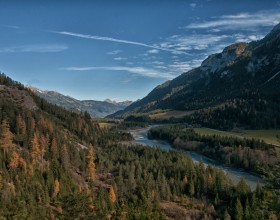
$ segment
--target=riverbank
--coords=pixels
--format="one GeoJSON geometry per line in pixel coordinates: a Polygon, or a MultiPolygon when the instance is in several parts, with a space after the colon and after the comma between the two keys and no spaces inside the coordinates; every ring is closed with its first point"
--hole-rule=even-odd
{"type": "MultiPolygon", "coordinates": [[[[184,151],[187,155],[191,157],[194,162],[201,162],[206,165],[206,166],[211,164],[212,166],[222,170],[226,173],[227,173],[234,183],[238,183],[239,182],[242,177],[252,189],[255,189],[258,183],[262,186],[264,184],[264,180],[257,175],[253,173],[251,173],[243,169],[231,167],[231,166],[224,165],[216,161],[196,152],[190,151],[184,151]]],[[[161,149],[168,150],[176,150],[168,143],[164,141],[156,140],[152,140],[148,139],[148,135],[147,134],[150,129],[156,126],[154,125],[153,125],[146,128],[128,131],[133,135],[134,139],[131,143],[140,144],[152,147],[160,147],[161,149]]]]}

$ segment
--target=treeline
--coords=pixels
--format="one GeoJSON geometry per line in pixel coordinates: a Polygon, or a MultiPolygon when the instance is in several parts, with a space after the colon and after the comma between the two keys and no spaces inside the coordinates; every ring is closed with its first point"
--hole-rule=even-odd
{"type": "Polygon", "coordinates": [[[148,127],[149,124],[146,122],[129,121],[126,120],[118,124],[117,125],[116,127],[121,130],[126,130],[133,129],[144,128],[148,127]]]}
{"type": "Polygon", "coordinates": [[[224,130],[231,130],[235,128],[252,129],[280,129],[280,106],[278,98],[272,99],[274,100],[269,99],[259,98],[255,99],[249,98],[247,99],[236,99],[230,100],[225,103],[221,104],[217,106],[205,108],[196,111],[192,114],[181,118],[176,118],[172,117],[167,119],[160,119],[162,118],[153,119],[146,115],[132,115],[125,118],[125,121],[135,122],[156,123],[166,124],[177,123],[187,123],[187,124],[224,130]]]}
{"type": "Polygon", "coordinates": [[[148,132],[148,137],[152,139],[160,139],[165,140],[171,143],[173,147],[186,150],[196,151],[206,156],[216,160],[222,163],[244,168],[248,170],[256,172],[266,176],[270,176],[280,164],[279,156],[275,147],[262,141],[253,139],[240,138],[212,135],[201,135],[197,133],[192,129],[189,128],[185,125],[167,125],[153,128],[148,132]]]}
{"type": "Polygon", "coordinates": [[[234,128],[259,129],[280,129],[280,104],[279,100],[261,99],[235,99],[237,100],[227,101],[227,103],[217,107],[208,108],[197,111],[193,114],[182,119],[181,118],[181,122],[192,124],[198,124],[204,127],[208,127],[213,128],[224,130],[231,130],[234,128]]]}
{"type": "Polygon", "coordinates": [[[24,85],[18,82],[13,80],[9,77],[4,74],[5,73],[0,73],[0,85],[4,85],[18,88],[18,89],[22,90],[24,89],[24,85]]]}

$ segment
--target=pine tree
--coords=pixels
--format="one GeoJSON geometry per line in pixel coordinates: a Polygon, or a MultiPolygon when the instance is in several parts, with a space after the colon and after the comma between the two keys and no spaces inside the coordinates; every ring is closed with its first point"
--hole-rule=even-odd
{"type": "Polygon", "coordinates": [[[40,152],[41,162],[43,162],[44,156],[45,153],[47,148],[49,145],[49,138],[48,133],[46,136],[42,135],[41,135],[39,140],[40,146],[40,152]]]}
{"type": "Polygon", "coordinates": [[[90,145],[88,153],[88,165],[89,179],[91,181],[95,181],[96,177],[96,169],[94,161],[95,157],[93,147],[94,146],[90,145]]]}
{"type": "Polygon", "coordinates": [[[256,187],[256,191],[255,189],[256,195],[257,197],[261,197],[262,191],[262,189],[259,183],[258,183],[256,187]]]}
{"type": "Polygon", "coordinates": [[[15,146],[13,142],[14,134],[10,131],[10,127],[8,122],[7,119],[4,119],[2,122],[1,126],[0,141],[0,148],[4,150],[4,157],[6,154],[7,149],[13,148],[15,146]]]}
{"type": "Polygon", "coordinates": [[[247,194],[247,193],[251,191],[250,188],[246,182],[242,177],[241,179],[237,185],[237,189],[239,194],[240,195],[242,196],[247,194]]]}
{"type": "Polygon", "coordinates": [[[223,218],[225,220],[231,220],[231,216],[229,214],[227,210],[225,210],[223,218]]]}
{"type": "Polygon", "coordinates": [[[218,193],[216,193],[214,201],[215,206],[218,206],[220,202],[219,196],[218,193]]]}
{"type": "Polygon", "coordinates": [[[243,208],[239,198],[236,199],[236,200],[234,212],[234,219],[237,220],[242,220],[243,218],[243,208]]]}
{"type": "Polygon", "coordinates": [[[53,159],[58,157],[58,156],[57,141],[55,137],[53,137],[51,145],[51,155],[53,159]]]}
{"type": "Polygon", "coordinates": [[[188,190],[190,195],[193,196],[195,193],[194,183],[192,177],[191,179],[188,186],[188,190]]]}
{"type": "Polygon", "coordinates": [[[24,141],[26,134],[26,124],[21,115],[18,115],[16,118],[16,132],[17,138],[16,138],[18,142],[20,142],[24,141]]]}
{"type": "Polygon", "coordinates": [[[249,202],[247,197],[246,200],[244,214],[244,219],[246,220],[250,220],[251,219],[250,212],[250,207],[249,202]]]}
{"type": "Polygon", "coordinates": [[[62,165],[66,171],[69,167],[69,157],[68,148],[66,144],[63,144],[61,149],[60,152],[61,161],[62,165]]]}
{"type": "Polygon", "coordinates": [[[0,190],[4,189],[3,188],[4,183],[3,182],[3,178],[1,172],[0,174],[0,190]]]}

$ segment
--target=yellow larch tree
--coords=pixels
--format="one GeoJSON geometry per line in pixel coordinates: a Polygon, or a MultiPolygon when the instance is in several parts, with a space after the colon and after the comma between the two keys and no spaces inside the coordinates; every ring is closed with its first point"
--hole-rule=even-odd
{"type": "Polygon", "coordinates": [[[89,147],[88,155],[87,159],[88,157],[88,163],[89,179],[90,181],[94,181],[96,178],[96,169],[94,161],[95,157],[93,147],[91,144],[89,147]]]}
{"type": "Polygon", "coordinates": [[[185,186],[188,185],[188,179],[186,175],[185,174],[183,181],[183,182],[185,186]]]}
{"type": "Polygon", "coordinates": [[[55,179],[54,185],[54,189],[53,196],[56,197],[60,190],[60,183],[58,179],[55,179]]]}
{"type": "Polygon", "coordinates": [[[32,142],[32,147],[31,151],[32,149],[31,155],[32,153],[32,164],[34,164],[37,158],[38,159],[40,156],[40,146],[38,136],[35,131],[32,142]]]}
{"type": "Polygon", "coordinates": [[[47,133],[46,136],[42,135],[41,136],[39,140],[40,148],[40,154],[41,162],[43,162],[43,160],[47,147],[48,149],[49,143],[49,136],[47,133]]]}
{"type": "Polygon", "coordinates": [[[116,197],[113,186],[111,184],[109,191],[109,197],[111,202],[114,203],[116,201],[116,197]]]}
{"type": "Polygon", "coordinates": [[[14,135],[10,130],[10,126],[7,119],[4,119],[1,124],[0,137],[0,148],[4,150],[4,157],[6,154],[6,150],[14,147],[16,145],[13,142],[14,135]]]}
{"type": "Polygon", "coordinates": [[[19,164],[20,157],[18,153],[15,151],[13,151],[10,157],[9,166],[9,168],[13,170],[17,168],[18,168],[19,164]]]}

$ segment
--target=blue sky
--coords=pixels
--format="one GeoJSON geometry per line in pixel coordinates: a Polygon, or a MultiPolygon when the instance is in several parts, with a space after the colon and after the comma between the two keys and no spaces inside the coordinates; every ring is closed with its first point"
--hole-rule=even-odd
{"type": "Polygon", "coordinates": [[[280,20],[280,0],[275,1],[251,0],[203,0],[181,1],[177,0],[107,1],[19,1],[0,1],[0,70],[16,80],[46,90],[54,90],[81,100],[87,99],[102,100],[109,98],[119,101],[126,100],[136,100],[145,96],[156,86],[181,74],[199,65],[208,55],[222,51],[225,46],[237,42],[258,40],[267,34],[280,20]]]}

